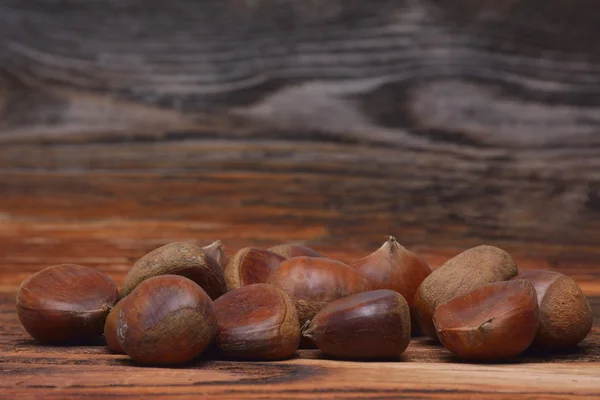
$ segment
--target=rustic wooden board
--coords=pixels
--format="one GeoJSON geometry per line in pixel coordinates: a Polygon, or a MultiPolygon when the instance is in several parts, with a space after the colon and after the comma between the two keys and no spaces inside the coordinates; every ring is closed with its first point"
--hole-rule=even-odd
{"type": "Polygon", "coordinates": [[[145,0],[0,0],[0,397],[101,397],[123,395],[282,398],[515,398],[599,397],[600,219],[600,15],[595,1],[351,0],[145,0]],[[184,240],[205,244],[221,238],[230,253],[246,245],[268,246],[288,241],[303,242],[345,262],[374,251],[391,233],[435,267],[468,246],[486,243],[509,249],[522,269],[548,268],[572,275],[592,299],[597,322],[592,335],[574,352],[553,357],[528,357],[509,364],[474,365],[459,362],[424,340],[414,341],[400,363],[359,363],[324,360],[315,351],[301,351],[296,359],[275,363],[235,363],[211,360],[176,369],[141,368],[101,347],[54,348],[36,346],[17,324],[13,294],[24,277],[49,265],[70,261],[99,268],[120,282],[131,264],[144,253],[169,241],[184,240]]]}
{"type": "MultiPolygon", "coordinates": [[[[575,350],[551,356],[527,355],[507,364],[469,364],[456,359],[440,346],[421,338],[414,340],[400,360],[385,362],[353,362],[324,359],[318,350],[300,350],[293,359],[280,362],[235,362],[203,359],[186,366],[174,368],[154,368],[137,366],[126,356],[112,354],[106,347],[62,347],[40,346],[30,339],[19,324],[14,308],[14,297],[11,293],[0,296],[0,392],[3,398],[62,398],[66,397],[81,398],[119,396],[128,395],[164,398],[200,396],[225,399],[244,398],[336,398],[451,398],[462,399],[473,396],[478,398],[509,399],[521,395],[525,398],[560,398],[581,397],[598,398],[600,394],[600,330],[597,324],[592,334],[575,350]]],[[[600,321],[600,298],[592,298],[596,321],[600,321]]]]}

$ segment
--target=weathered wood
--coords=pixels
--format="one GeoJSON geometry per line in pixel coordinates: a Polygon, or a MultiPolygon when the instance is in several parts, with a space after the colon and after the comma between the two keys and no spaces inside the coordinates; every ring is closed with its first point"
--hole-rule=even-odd
{"type": "Polygon", "coordinates": [[[169,1],[30,1],[0,0],[0,208],[9,222],[31,217],[34,208],[52,218],[71,220],[99,216],[129,220],[145,218],[154,205],[161,204],[161,220],[180,218],[212,225],[223,219],[261,227],[262,209],[272,210],[272,225],[299,232],[295,237],[346,248],[356,245],[346,240],[360,236],[374,246],[384,234],[395,233],[406,244],[463,247],[485,241],[527,248],[544,255],[548,246],[566,246],[560,257],[595,259],[600,227],[600,52],[596,46],[600,17],[593,2],[521,1],[500,2],[382,1],[169,1]]]}
{"type": "MultiPolygon", "coordinates": [[[[371,253],[391,233],[435,267],[464,248],[486,242],[509,249],[522,269],[548,268],[572,275],[590,296],[600,296],[600,46],[600,10],[592,0],[566,2],[533,0],[508,1],[262,0],[101,0],[0,0],[0,309],[0,397],[104,397],[112,395],[226,398],[467,398],[555,398],[600,396],[600,333],[598,325],[579,351],[551,358],[525,358],[514,364],[475,365],[458,362],[424,340],[413,342],[401,363],[358,363],[323,360],[317,352],[300,351],[298,358],[280,363],[237,363],[203,360],[184,369],[140,368],[100,347],[57,348],[36,346],[19,327],[14,310],[13,293],[24,277],[49,265],[70,261],[100,268],[120,282],[132,263],[147,251],[173,240],[186,240],[204,244],[223,239],[229,253],[248,245],[269,246],[288,241],[301,241],[345,262],[371,253]]],[[[599,299],[592,304],[598,321],[599,299]]]]}
{"type": "MultiPolygon", "coordinates": [[[[450,398],[463,399],[470,396],[498,399],[519,396],[526,398],[600,397],[600,331],[596,325],[593,332],[576,350],[551,356],[527,355],[509,364],[469,364],[456,359],[441,347],[423,339],[414,340],[399,361],[379,362],[350,362],[325,359],[318,350],[301,350],[293,359],[282,362],[232,362],[204,359],[179,368],[152,368],[136,366],[126,356],[113,354],[105,347],[55,347],[38,345],[25,334],[16,317],[13,295],[0,296],[0,389],[5,397],[48,398],[74,397],[79,398],[131,395],[143,395],[158,398],[201,396],[208,398],[388,398],[450,398]]],[[[595,317],[599,320],[600,298],[593,298],[595,317]]]]}

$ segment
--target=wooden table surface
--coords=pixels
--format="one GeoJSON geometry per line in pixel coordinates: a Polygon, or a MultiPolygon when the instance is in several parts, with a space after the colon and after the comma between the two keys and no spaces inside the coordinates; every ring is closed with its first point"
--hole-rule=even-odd
{"type": "Polygon", "coordinates": [[[600,46],[600,21],[597,3],[591,0],[447,1],[209,0],[0,1],[0,398],[141,396],[145,397],[284,398],[516,398],[600,397],[600,46]],[[399,362],[343,362],[323,359],[317,351],[301,351],[291,361],[246,363],[203,360],[182,368],[141,368],[101,347],[52,347],[36,345],[19,326],[14,307],[14,292],[23,278],[47,266],[69,261],[101,269],[120,283],[134,261],[153,248],[178,239],[205,245],[220,238],[229,254],[248,245],[265,247],[285,242],[302,242],[344,262],[371,253],[391,234],[435,267],[462,250],[485,242],[511,251],[521,269],[548,268],[573,276],[591,300],[596,319],[592,334],[574,351],[551,356],[528,355],[506,364],[467,364],[453,358],[444,349],[423,339],[414,340],[399,362]]]}

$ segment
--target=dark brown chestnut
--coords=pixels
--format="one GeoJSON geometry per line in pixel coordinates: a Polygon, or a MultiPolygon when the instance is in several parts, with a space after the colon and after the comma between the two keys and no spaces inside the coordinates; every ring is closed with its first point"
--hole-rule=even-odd
{"type": "Polygon", "coordinates": [[[186,277],[175,275],[162,275],[145,280],[136,287],[133,292],[123,299],[117,322],[117,338],[122,349],[137,362],[144,364],[179,364],[188,362],[199,356],[211,342],[215,335],[217,326],[213,304],[210,298],[202,288],[186,277]]]}
{"type": "Polygon", "coordinates": [[[531,345],[539,326],[539,309],[533,284],[526,280],[511,280],[481,286],[468,293],[460,295],[438,306],[433,316],[433,320],[439,339],[444,346],[454,354],[462,358],[491,361],[510,359],[520,354],[531,345]]]}
{"type": "Polygon", "coordinates": [[[532,347],[543,350],[557,350],[575,346],[583,340],[591,331],[593,320],[591,307],[586,297],[577,283],[571,278],[561,273],[544,270],[521,271],[516,279],[526,279],[531,282],[537,293],[538,304],[540,308],[540,326],[533,342],[532,347]]]}
{"type": "Polygon", "coordinates": [[[230,260],[225,269],[225,278],[228,290],[239,288],[248,285],[258,283],[265,283],[272,272],[279,267],[280,263],[285,260],[284,256],[264,249],[248,247],[239,250],[230,260]]]}
{"type": "Polygon", "coordinates": [[[227,291],[222,269],[217,261],[219,250],[212,247],[208,245],[210,256],[201,248],[191,243],[179,242],[174,242],[158,248],[147,254],[136,262],[125,278],[121,292],[122,298],[128,295],[138,284],[151,277],[170,274],[183,276],[189,278],[203,288],[212,299],[216,299],[227,291]]]}
{"type": "Polygon", "coordinates": [[[289,297],[281,290],[271,285],[259,283],[232,290],[215,301],[214,305],[217,318],[217,332],[215,340],[215,344],[220,353],[228,358],[256,360],[278,360],[291,357],[297,349],[300,341],[300,328],[295,307],[289,297]]]}
{"type": "MultiPolygon", "coordinates": [[[[380,289],[388,289],[393,290],[401,294],[406,300],[411,311],[411,315],[415,313],[413,307],[415,294],[420,284],[431,272],[430,267],[416,255],[399,244],[394,237],[390,236],[388,240],[377,250],[371,254],[365,257],[352,262],[350,266],[356,269],[360,274],[366,278],[373,290],[380,289]]],[[[415,320],[413,320],[413,328],[417,328],[415,320]]]]}
{"type": "Polygon", "coordinates": [[[124,352],[119,343],[117,337],[117,322],[123,300],[121,300],[115,305],[108,315],[105,322],[104,327],[104,335],[106,342],[108,348],[117,353],[124,353],[124,352]]]}
{"type": "Polygon", "coordinates": [[[267,282],[279,288],[289,295],[296,307],[301,327],[308,320],[312,319],[323,307],[332,301],[346,296],[370,290],[366,280],[354,269],[338,261],[325,258],[297,257],[282,262],[280,266],[272,274],[267,282]]]}
{"type": "Polygon", "coordinates": [[[93,268],[72,264],[63,264],[47,268],[29,277],[23,282],[18,290],[16,299],[18,316],[26,331],[35,339],[43,343],[76,343],[89,342],[101,337],[106,317],[119,298],[117,286],[107,275],[93,268]]]}
{"type": "Polygon", "coordinates": [[[367,359],[397,358],[406,350],[410,340],[411,327],[409,307],[402,295],[394,291],[383,289],[356,294],[333,301],[323,308],[310,322],[303,335],[313,340],[319,349],[329,356],[340,358],[367,359]]]}
{"type": "Polygon", "coordinates": [[[494,246],[483,245],[472,248],[461,253],[447,261],[439,268],[433,271],[420,285],[415,295],[413,306],[413,315],[423,332],[433,338],[437,339],[436,331],[431,318],[437,306],[457,296],[468,292],[478,287],[489,283],[508,280],[517,275],[518,271],[515,262],[507,252],[494,246]]]}
{"type": "Polygon", "coordinates": [[[316,251],[311,248],[298,244],[283,244],[269,248],[270,251],[274,252],[283,256],[286,258],[303,257],[301,256],[312,257],[322,257],[322,255],[316,251]]]}

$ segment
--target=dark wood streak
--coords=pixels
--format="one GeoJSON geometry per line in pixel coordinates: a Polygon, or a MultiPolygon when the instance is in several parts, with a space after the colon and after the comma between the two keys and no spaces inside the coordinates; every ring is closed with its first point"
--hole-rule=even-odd
{"type": "MultiPolygon", "coordinates": [[[[0,294],[0,362],[2,397],[92,397],[125,396],[234,398],[359,398],[430,398],[599,397],[600,334],[597,326],[579,350],[548,358],[528,354],[512,365],[473,365],[462,363],[426,341],[415,340],[399,363],[351,363],[326,360],[317,352],[301,351],[298,357],[282,363],[254,364],[205,360],[181,369],[138,368],[125,357],[108,353],[103,347],[41,348],[26,337],[14,314],[14,293],[23,278],[49,265],[72,261],[104,270],[119,284],[134,261],[153,248],[178,239],[205,245],[220,238],[230,254],[247,245],[267,247],[292,240],[308,244],[326,255],[347,262],[373,252],[391,233],[435,267],[465,248],[487,242],[510,250],[521,269],[548,268],[572,275],[590,296],[599,296],[600,172],[600,10],[594,1],[354,0],[160,0],[0,0],[0,294]]],[[[591,297],[598,323],[600,299],[591,297]]]]}

